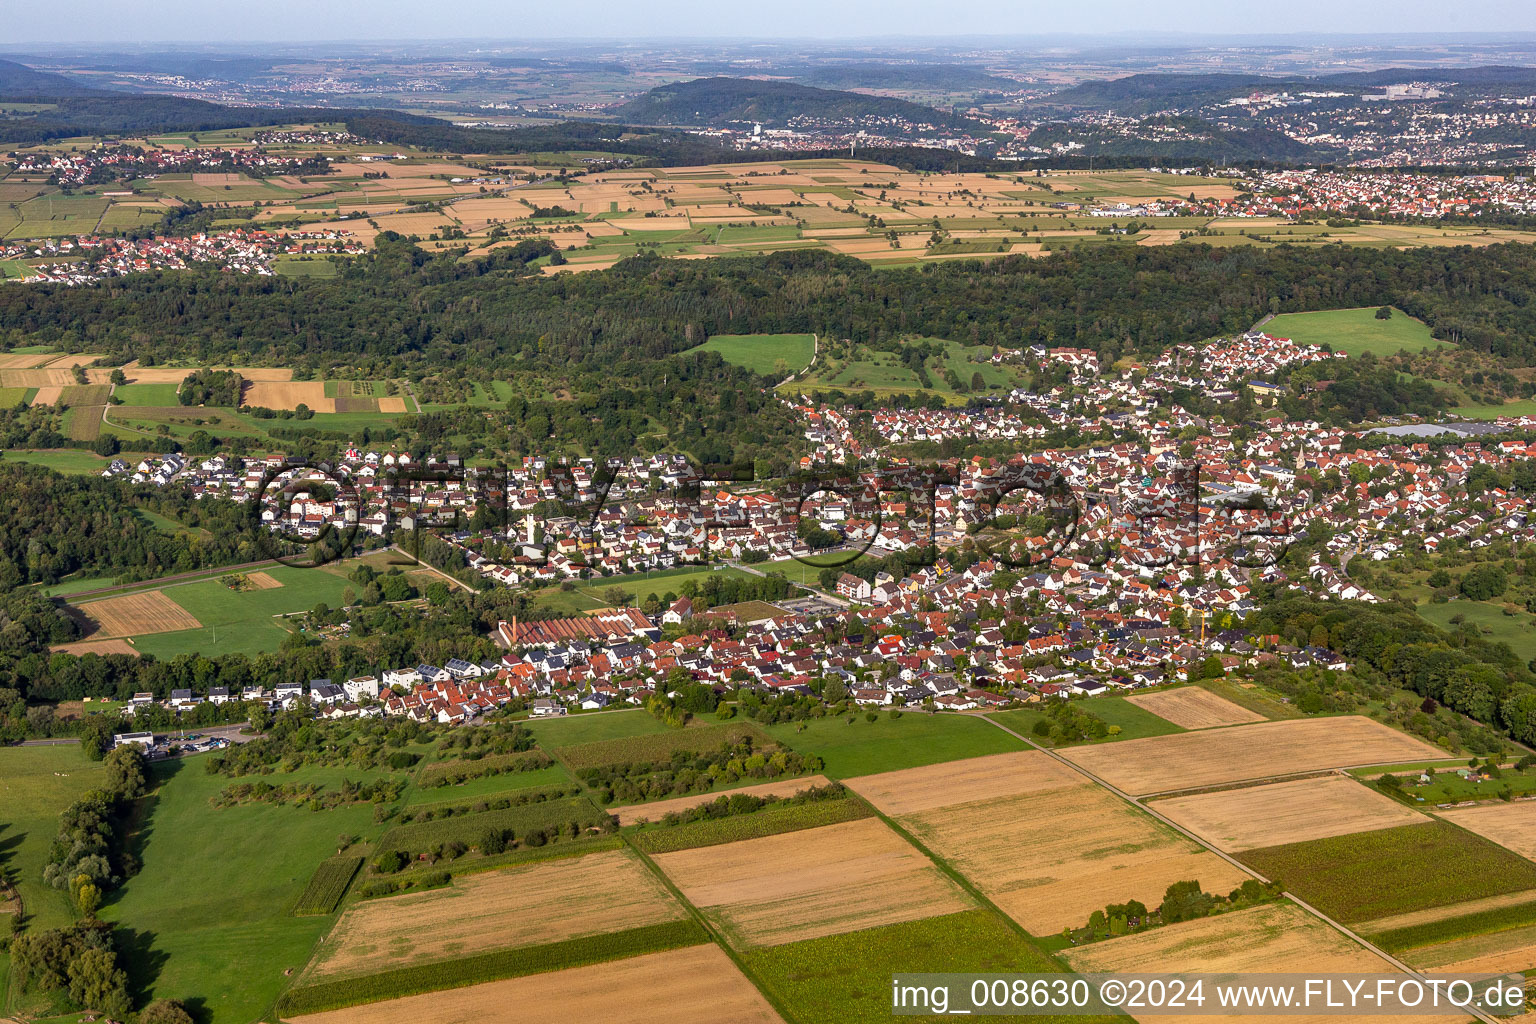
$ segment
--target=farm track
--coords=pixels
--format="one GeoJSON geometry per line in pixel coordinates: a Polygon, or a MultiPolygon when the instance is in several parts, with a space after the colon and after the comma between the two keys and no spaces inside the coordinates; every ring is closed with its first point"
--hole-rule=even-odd
{"type": "MultiPolygon", "coordinates": [[[[1061,756],[1054,751],[1040,746],[1027,737],[1011,729],[989,716],[982,716],[991,724],[1032,747],[1043,752],[1171,828],[1186,836],[1228,863],[1266,883],[1270,880],[1181,825],[1086,769],[1061,756]]],[[[1302,909],[1348,937],[1392,966],[1423,983],[1427,976],[1371,942],[1359,933],[1330,917],[1287,890],[1283,895],[1302,909]]],[[[1484,1024],[1500,1024],[1497,1018],[1478,1008],[1468,1008],[1469,1013],[1484,1024]]]]}

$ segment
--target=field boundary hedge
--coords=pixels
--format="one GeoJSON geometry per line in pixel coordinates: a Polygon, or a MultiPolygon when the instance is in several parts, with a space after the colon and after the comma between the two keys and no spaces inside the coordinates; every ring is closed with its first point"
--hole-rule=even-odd
{"type": "Polygon", "coordinates": [[[413,966],[361,977],[353,977],[292,989],[277,1001],[277,1015],[286,1018],[586,965],[710,942],[706,931],[692,917],[611,933],[498,951],[413,966]]]}
{"type": "Polygon", "coordinates": [[[575,745],[555,748],[555,755],[574,771],[623,764],[665,762],[676,752],[701,753],[713,751],[750,736],[755,749],[766,751],[779,749],[780,744],[754,725],[746,723],[731,723],[673,729],[666,732],[594,741],[575,745]]]}
{"type": "Polygon", "coordinates": [[[840,799],[767,807],[755,812],[714,819],[706,819],[673,826],[658,825],[648,826],[630,834],[628,838],[639,849],[648,854],[660,854],[757,838],[857,820],[873,816],[874,812],[862,799],[851,796],[840,799]]]}

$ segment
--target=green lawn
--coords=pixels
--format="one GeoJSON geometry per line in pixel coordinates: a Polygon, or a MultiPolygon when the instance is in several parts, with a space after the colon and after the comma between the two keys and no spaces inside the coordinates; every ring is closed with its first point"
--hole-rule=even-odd
{"type": "Polygon", "coordinates": [[[834,778],[846,778],[1022,749],[1025,744],[978,717],[906,711],[900,719],[892,720],[883,711],[874,723],[869,723],[861,710],[853,715],[811,719],[803,723],[785,722],[765,728],[773,738],[801,752],[818,754],[826,763],[824,774],[834,778]]]}
{"type": "MultiPolygon", "coordinates": [[[[358,804],[317,812],[305,808],[257,803],[217,809],[209,802],[232,780],[205,772],[199,758],[155,764],[152,778],[160,784],[149,799],[136,845],[144,866],[101,911],[102,918],[117,923],[132,983],[145,998],[203,998],[209,1024],[246,1024],[263,1019],[288,980],[283,971],[303,968],[315,944],[331,925],[332,917],[291,917],[289,911],[320,862],[336,852],[338,834],[378,835],[371,804],[358,804]]],[[[262,777],[272,784],[316,781],[332,785],[344,775],[359,779],[364,773],[339,769],[308,769],[295,773],[262,777]]]]}
{"type": "Polygon", "coordinates": [[[813,336],[809,334],[773,334],[769,335],[715,335],[696,351],[717,352],[726,362],[744,367],[757,374],[781,377],[800,370],[810,364],[814,350],[813,336]]]}
{"type": "Polygon", "coordinates": [[[551,749],[599,741],[665,732],[669,727],[645,710],[637,708],[631,710],[578,713],[563,716],[528,720],[525,725],[541,747],[551,749]]]}
{"type": "Polygon", "coordinates": [[[1343,351],[1355,356],[1367,352],[1380,356],[1394,355],[1402,349],[1417,352],[1424,348],[1450,347],[1448,343],[1432,339],[1428,326],[1395,308],[1392,317],[1385,320],[1375,319],[1376,306],[1350,309],[1279,315],[1264,325],[1262,330],[1272,336],[1288,338],[1300,344],[1330,344],[1334,351],[1343,351]]]}
{"type": "Polygon", "coordinates": [[[0,408],[9,409],[25,404],[34,393],[35,389],[24,387],[0,387],[0,408]]]}
{"type": "MultiPolygon", "coordinates": [[[[123,406],[138,406],[170,408],[179,406],[178,395],[179,384],[171,382],[130,384],[116,386],[113,391],[113,396],[120,400],[123,406]]],[[[123,416],[131,415],[130,410],[124,409],[123,416]]]]}
{"type": "Polygon", "coordinates": [[[1486,839],[1441,820],[1247,851],[1237,854],[1237,858],[1337,919],[1348,923],[1365,921],[1503,894],[1536,887],[1536,865],[1486,839]]]}
{"type": "Polygon", "coordinates": [[[68,578],[52,586],[42,588],[44,595],[50,597],[63,597],[76,593],[111,586],[115,583],[115,577],[88,577],[78,576],[68,578]]]}
{"type": "Polygon", "coordinates": [[[98,474],[108,466],[110,460],[87,451],[71,449],[60,449],[48,451],[27,451],[13,450],[4,452],[2,457],[7,461],[24,462],[48,467],[62,473],[79,475],[98,474]]]}

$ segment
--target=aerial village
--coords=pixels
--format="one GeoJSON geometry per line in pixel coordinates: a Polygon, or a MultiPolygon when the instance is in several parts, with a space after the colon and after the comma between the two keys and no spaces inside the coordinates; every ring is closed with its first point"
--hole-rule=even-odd
{"type": "MultiPolygon", "coordinates": [[[[307,699],[321,716],[406,715],[425,722],[464,723],[514,701],[537,716],[639,703],[687,678],[722,687],[810,695],[833,678],[861,705],[955,711],[1145,687],[1270,663],[1343,670],[1345,658],[1323,647],[1295,648],[1244,631],[1256,581],[1327,599],[1377,600],[1341,571],[1352,557],[1382,561],[1402,551],[1536,539],[1536,515],[1527,496],[1495,489],[1473,506],[1464,484],[1477,466],[1498,468],[1536,457],[1536,445],[1497,433],[1536,428],[1536,417],[1513,418],[1440,444],[1261,415],[1277,370],[1344,356],[1253,330],[1240,337],[1172,348],[1153,364],[1105,375],[1077,349],[1000,350],[998,357],[1067,365],[1068,383],[1045,394],[1013,393],[1007,402],[941,410],[842,407],[790,398],[811,447],[798,488],[702,481],[680,455],[656,454],[598,464],[529,458],[496,470],[466,468],[458,458],[350,448],[324,468],[283,457],[150,458],[132,467],[118,459],[106,474],[256,503],[272,532],[305,542],[334,529],[355,542],[385,543],[400,530],[430,529],[492,584],[530,590],[688,566],[713,566],[756,575],[795,568],[780,600],[709,609],[693,586],[654,605],[500,624],[493,638],[505,653],[498,659],[400,667],[355,680],[297,682],[282,692],[243,695],[288,707],[307,699]],[[1040,437],[1046,430],[1008,410],[1025,405],[1049,426],[1105,439],[1082,448],[960,459],[922,468],[885,448],[914,440],[1040,437]],[[1262,409],[1242,444],[1217,416],[1195,416],[1166,398],[1179,385],[1220,401],[1246,389],[1262,409]],[[1328,539],[1300,566],[1275,564],[1289,538],[1311,532],[1314,523],[1328,539]],[[1053,480],[1072,511],[1068,522],[1041,499],[1043,479],[1053,480]],[[468,529],[469,513],[485,506],[501,510],[497,527],[468,529]],[[938,556],[896,574],[888,556],[926,551],[938,556]],[[1328,489],[1297,486],[1302,476],[1337,481],[1328,489]],[[812,548],[803,519],[822,543],[812,548]]],[[[170,698],[176,709],[218,697],[185,693],[170,698]]]]}

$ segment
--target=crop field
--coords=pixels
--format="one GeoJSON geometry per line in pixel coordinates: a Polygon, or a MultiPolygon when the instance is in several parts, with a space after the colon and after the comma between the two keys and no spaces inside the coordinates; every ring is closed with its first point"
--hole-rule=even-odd
{"type": "MultiPolygon", "coordinates": [[[[800,1024],[878,1024],[892,1020],[890,985],[893,972],[923,972],[1056,973],[1060,968],[990,909],[972,910],[747,951],[742,955],[752,972],[800,1024]]],[[[1077,1024],[1097,1024],[1097,1017],[1072,1017],[1077,1024]]],[[[1031,1021],[1058,1022],[1068,1018],[1034,1016],[1031,1021]]]]}
{"type": "Polygon", "coordinates": [[[719,947],[709,944],[633,956],[610,962],[569,968],[344,1009],[286,1018],[299,1024],[453,1024],[496,1019],[514,1008],[518,1024],[567,1024],[572,1021],[602,1021],[606,1024],[649,1024],[662,1018],[674,1024],[784,1024],[767,1002],[719,947]]]}
{"type": "Polygon", "coordinates": [[[636,848],[652,855],[738,842],[869,818],[875,812],[862,800],[851,796],[843,799],[823,800],[800,804],[777,804],[752,813],[732,815],[724,818],[708,819],[672,826],[653,826],[630,833],[629,839],[636,848]]]}
{"type": "Polygon", "coordinates": [[[279,410],[295,410],[301,403],[317,413],[333,413],[337,411],[335,399],[326,397],[326,386],[324,382],[256,382],[247,382],[241,398],[241,405],[279,410]]]}
{"type": "Polygon", "coordinates": [[[959,886],[937,870],[925,856],[875,818],[755,839],[658,855],[655,862],[691,903],[705,912],[737,948],[772,945],[960,911],[971,903],[959,886]]]}
{"type": "Polygon", "coordinates": [[[1360,715],[1273,722],[1073,748],[1062,755],[1108,782],[1135,795],[1177,791],[1339,767],[1432,758],[1443,751],[1360,715]]]}
{"type": "Polygon", "coordinates": [[[840,779],[1023,749],[1023,742],[974,716],[912,713],[895,720],[883,715],[870,723],[860,714],[781,723],[765,728],[771,737],[799,752],[820,755],[825,762],[824,775],[840,779]]]}
{"type": "Polygon", "coordinates": [[[1198,878],[1210,891],[1226,894],[1249,876],[1043,753],[1033,751],[851,780],[849,784],[975,884],[977,888],[1033,935],[1047,935],[1085,924],[1090,913],[1108,903],[1137,899],[1154,906],[1171,882],[1198,878]],[[1020,869],[1020,851],[1028,850],[1028,868],[1020,869]]]}
{"type": "MultiPolygon", "coordinates": [[[[341,229],[366,245],[385,229],[417,237],[429,251],[468,243],[474,256],[511,244],[521,235],[545,236],[564,251],[565,264],[541,268],[548,274],[600,269],[643,250],[683,258],[807,248],[838,252],[884,266],[957,259],[993,259],[1013,254],[1029,257],[1083,245],[1180,245],[1179,231],[1206,228],[1195,244],[1252,246],[1345,244],[1371,246],[1487,244],[1536,238],[1519,229],[1367,224],[1327,231],[1274,219],[1167,218],[1133,236],[1100,235],[1107,222],[1059,203],[1098,204],[1188,195],[1193,179],[1145,171],[1055,172],[1040,178],[1003,174],[910,172],[864,160],[790,161],[652,169],[642,176],[627,170],[590,171],[577,153],[528,155],[517,166],[565,167],[569,177],[513,193],[446,179],[483,174],[483,169],[405,148],[405,159],[391,162],[388,179],[364,178],[371,165],[347,161],[357,152],[322,146],[285,146],[290,153],[331,153],[335,174],[306,182],[293,175],[264,180],[223,173],[169,174],[133,183],[140,194],[130,197],[63,195],[53,186],[35,183],[8,184],[17,208],[0,210],[0,233],[9,239],[130,230],[152,224],[176,201],[242,206],[260,200],[256,225],[293,220],[341,229]],[[440,211],[412,209],[423,202],[454,200],[440,211]],[[946,234],[941,244],[929,245],[930,221],[946,234]],[[436,237],[449,228],[465,231],[465,240],[436,237]],[[571,212],[565,216],[536,215],[554,205],[571,212]],[[514,239],[491,234],[511,229],[514,239]]],[[[329,258],[279,258],[272,263],[280,276],[334,276],[337,267],[329,258]]],[[[1196,194],[1232,195],[1231,182],[1193,182],[1196,194]]],[[[740,356],[772,374],[778,359],[745,352],[740,356]]],[[[805,365],[786,358],[790,371],[805,365]]]]}
{"type": "Polygon", "coordinates": [[[1523,927],[1494,929],[1408,950],[1401,957],[1412,966],[1439,974],[1501,974],[1527,971],[1536,968],[1536,924],[1523,927]]]}
{"type": "Polygon", "coordinates": [[[1477,957],[1524,958],[1524,963],[1509,967],[1495,966],[1496,970],[1523,970],[1536,966],[1536,902],[1532,898],[1536,893],[1522,892],[1482,901],[1474,901],[1432,911],[1454,915],[1407,926],[1379,929],[1380,925],[1410,918],[1417,915],[1404,915],[1372,923],[1367,935],[1371,942],[1387,950],[1401,953],[1409,962],[1419,966],[1441,967],[1461,964],[1477,957]]]}
{"type": "Polygon", "coordinates": [[[80,605],[80,609],[96,618],[102,605],[112,605],[108,613],[117,636],[132,636],[137,651],[167,658],[183,652],[198,652],[213,656],[232,652],[253,653],[275,650],[290,633],[275,616],[309,610],[320,602],[338,608],[348,581],[333,573],[274,565],[263,572],[281,586],[236,592],[213,578],[80,605]],[[159,632],[146,631],[145,623],[157,625],[159,632]]]}
{"type": "Polygon", "coordinates": [[[537,945],[683,918],[685,911],[631,851],[614,850],[473,874],[454,880],[452,887],[361,901],[348,908],[306,972],[306,981],[375,973],[403,966],[441,961],[502,948],[537,945]]]}
{"type": "Polygon", "coordinates": [[[164,591],[151,591],[91,602],[78,607],[100,626],[96,634],[100,638],[133,636],[200,628],[202,624],[190,611],[168,597],[164,591]]]}
{"type": "Polygon", "coordinates": [[[1300,344],[1330,345],[1334,351],[1344,351],[1353,357],[1368,352],[1380,357],[1394,355],[1404,349],[1416,353],[1425,348],[1451,347],[1449,343],[1432,338],[1429,328],[1423,322],[1395,309],[1389,319],[1377,320],[1375,307],[1277,315],[1261,329],[1272,336],[1288,338],[1300,344]]]}
{"type": "Polygon", "coordinates": [[[696,753],[714,750],[725,744],[732,744],[751,736],[755,747],[768,745],[767,737],[753,724],[714,724],[669,730],[665,732],[617,738],[558,748],[558,755],[567,766],[576,771],[624,763],[666,761],[677,751],[696,753]]]}
{"type": "Polygon", "coordinates": [[[1264,716],[1226,700],[1198,686],[1187,686],[1154,693],[1126,696],[1127,701],[1185,729],[1191,730],[1264,721],[1264,716]]]}
{"type": "Polygon", "coordinates": [[[846,785],[889,816],[899,817],[962,803],[970,803],[1082,783],[1084,778],[1045,753],[1033,750],[1015,751],[846,779],[846,785]]]}
{"type": "Polygon", "coordinates": [[[1249,850],[1237,855],[1244,864],[1277,881],[1325,913],[1347,923],[1361,922],[1536,888],[1536,865],[1481,837],[1442,821],[1423,823],[1249,850]]]}
{"type": "Polygon", "coordinates": [[[296,916],[325,915],[333,913],[343,898],[353,878],[363,863],[363,858],[356,856],[337,856],[321,862],[295,906],[293,912],[296,916]]]}
{"type": "MultiPolygon", "coordinates": [[[[1392,973],[1389,965],[1336,930],[1293,905],[1282,903],[1264,905],[1158,928],[1066,950],[1062,955],[1075,970],[1083,972],[1144,973],[1232,973],[1255,972],[1286,973],[1327,972],[1392,973]]],[[[1371,1020],[1393,1021],[1460,1020],[1456,1017],[1407,1017],[1373,1016],[1371,1020]]],[[[1287,1019],[1322,1024],[1340,1019],[1323,1015],[1299,1015],[1287,1019]]],[[[1161,1016],[1143,1018],[1152,1021],[1199,1021],[1201,1017],[1161,1016]]]]}
{"type": "MultiPolygon", "coordinates": [[[[608,808],[619,820],[621,827],[644,821],[656,822],[668,813],[681,811],[714,801],[720,797],[721,793],[713,791],[642,804],[608,808]]],[[[755,796],[789,796],[807,789],[827,785],[829,780],[820,775],[780,780],[763,784],[734,788],[729,791],[731,795],[744,794],[755,796]]]]}
{"type": "Polygon", "coordinates": [[[1327,776],[1157,800],[1154,809],[1225,851],[1232,852],[1427,822],[1423,815],[1371,787],[1343,777],[1327,776]]]}
{"type": "Polygon", "coordinates": [[[1440,817],[1462,827],[1529,859],[1536,859],[1536,804],[1526,801],[1506,803],[1490,803],[1484,806],[1450,809],[1439,813],[1440,817]]]}
{"type": "Polygon", "coordinates": [[[801,334],[781,334],[777,335],[715,335],[694,351],[718,353],[726,362],[741,366],[760,375],[784,375],[800,371],[810,364],[813,353],[813,336],[801,334]]]}

